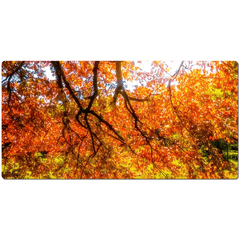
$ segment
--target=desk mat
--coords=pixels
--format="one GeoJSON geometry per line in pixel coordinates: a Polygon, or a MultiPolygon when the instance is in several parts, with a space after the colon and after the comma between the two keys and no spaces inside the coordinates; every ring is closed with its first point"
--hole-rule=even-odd
{"type": "Polygon", "coordinates": [[[2,66],[2,178],[7,179],[238,179],[238,63],[234,61],[3,61],[2,66]]]}

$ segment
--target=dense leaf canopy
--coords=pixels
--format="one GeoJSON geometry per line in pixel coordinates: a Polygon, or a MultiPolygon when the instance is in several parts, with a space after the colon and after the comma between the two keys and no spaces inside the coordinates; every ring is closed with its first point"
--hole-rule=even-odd
{"type": "Polygon", "coordinates": [[[151,62],[151,70],[145,71],[141,66],[141,62],[121,61],[67,61],[63,62],[25,61],[7,61],[2,63],[2,174],[4,178],[74,178],[178,178],[236,178],[238,174],[238,167],[236,161],[229,160],[227,147],[227,157],[221,144],[225,143],[229,146],[238,143],[238,63],[229,61],[209,62],[180,62],[178,67],[172,72],[169,63],[157,61],[151,62]],[[52,75],[46,74],[45,70],[50,68],[52,75]]]}

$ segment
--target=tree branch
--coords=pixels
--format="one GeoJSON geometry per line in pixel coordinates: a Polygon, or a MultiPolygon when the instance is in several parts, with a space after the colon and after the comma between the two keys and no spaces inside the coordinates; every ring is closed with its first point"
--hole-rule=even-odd
{"type": "Polygon", "coordinates": [[[149,98],[141,99],[136,98],[132,97],[129,97],[130,100],[135,101],[141,102],[150,101],[150,99],[149,98]]]}
{"type": "Polygon", "coordinates": [[[11,99],[11,95],[12,91],[10,85],[10,81],[14,74],[18,72],[22,67],[25,62],[23,60],[20,65],[10,74],[6,77],[7,83],[7,90],[9,93],[8,103],[8,107],[11,109],[10,104],[11,99]]]}
{"type": "Polygon", "coordinates": [[[58,81],[57,79],[58,83],[58,84],[61,89],[63,88],[61,78],[62,78],[64,83],[70,94],[78,106],[81,112],[83,109],[79,100],[75,95],[69,83],[66,79],[65,75],[62,69],[61,65],[59,61],[52,61],[52,63],[55,69],[57,75],[58,81]]]}
{"type": "Polygon", "coordinates": [[[122,142],[123,143],[125,143],[124,139],[118,134],[111,124],[110,124],[100,116],[92,110],[90,110],[89,113],[96,117],[101,121],[99,122],[103,122],[113,133],[114,131],[114,134],[118,136],[118,140],[122,142]]]}
{"type": "Polygon", "coordinates": [[[115,89],[114,98],[113,102],[110,104],[116,104],[117,99],[119,94],[123,88],[122,74],[121,69],[121,61],[117,61],[116,63],[116,67],[117,83],[117,88],[115,89]]]}
{"type": "Polygon", "coordinates": [[[87,110],[84,110],[87,115],[88,113],[91,108],[94,101],[98,94],[97,78],[97,73],[98,69],[99,61],[95,61],[93,72],[94,73],[93,84],[94,88],[94,92],[92,96],[89,98],[91,99],[87,108],[85,109],[87,110]]]}

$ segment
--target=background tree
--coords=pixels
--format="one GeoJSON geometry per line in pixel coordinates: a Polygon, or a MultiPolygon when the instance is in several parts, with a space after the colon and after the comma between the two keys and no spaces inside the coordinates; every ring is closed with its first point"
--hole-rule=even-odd
{"type": "Polygon", "coordinates": [[[127,61],[119,62],[110,61],[50,62],[11,61],[2,63],[2,169],[4,178],[236,178],[238,173],[237,162],[225,157],[222,148],[212,142],[219,140],[225,142],[229,145],[238,143],[238,64],[234,62],[182,62],[177,70],[173,75],[169,74],[169,69],[166,63],[158,61],[152,62],[152,68],[150,72],[145,72],[134,62],[127,61]],[[49,66],[56,80],[50,80],[44,71],[49,66]],[[136,87],[129,88],[136,82],[136,87]]]}

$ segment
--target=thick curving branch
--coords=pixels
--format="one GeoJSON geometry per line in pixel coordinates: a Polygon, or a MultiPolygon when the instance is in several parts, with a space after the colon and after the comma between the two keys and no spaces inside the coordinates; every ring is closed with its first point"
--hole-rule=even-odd
{"type": "Polygon", "coordinates": [[[93,103],[98,94],[97,77],[97,73],[98,69],[99,61],[95,62],[93,71],[94,75],[93,80],[94,92],[92,96],[90,97],[90,101],[87,108],[85,110],[81,105],[80,101],[74,93],[68,81],[67,81],[59,61],[53,61],[52,63],[55,69],[57,76],[57,81],[60,89],[63,91],[63,88],[62,79],[64,83],[70,94],[78,106],[79,110],[76,116],[75,117],[77,121],[79,124],[90,132],[91,139],[94,153],[93,157],[94,156],[96,155],[97,151],[95,147],[95,142],[94,138],[98,140],[99,141],[98,137],[97,136],[92,130],[87,117],[89,113],[94,116],[101,122],[105,124],[117,137],[118,140],[124,144],[125,142],[123,138],[116,131],[111,124],[110,124],[95,112],[91,109],[93,103]],[[79,119],[80,114],[84,114],[84,119],[86,123],[86,127],[79,119]]]}
{"type": "Polygon", "coordinates": [[[91,108],[94,101],[98,94],[97,78],[97,73],[98,69],[99,61],[95,61],[93,72],[94,74],[93,80],[94,92],[92,96],[90,97],[90,101],[88,106],[85,111],[87,115],[88,113],[91,108]]]}
{"type": "Polygon", "coordinates": [[[61,89],[63,89],[62,81],[62,79],[64,83],[70,94],[78,106],[81,112],[83,109],[79,100],[72,89],[69,83],[66,79],[65,75],[62,69],[61,65],[59,61],[52,61],[52,63],[55,69],[57,76],[57,81],[60,88],[61,89]]]}
{"type": "Polygon", "coordinates": [[[116,67],[117,83],[117,88],[115,89],[114,98],[112,104],[116,104],[117,99],[119,94],[123,88],[122,72],[121,71],[121,61],[117,61],[116,63],[116,67]]]}

